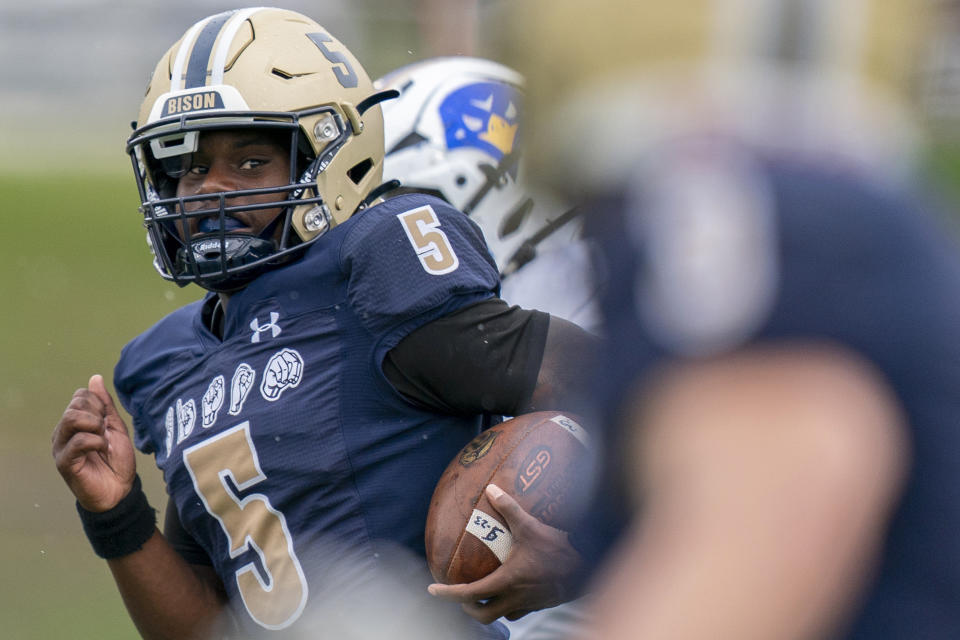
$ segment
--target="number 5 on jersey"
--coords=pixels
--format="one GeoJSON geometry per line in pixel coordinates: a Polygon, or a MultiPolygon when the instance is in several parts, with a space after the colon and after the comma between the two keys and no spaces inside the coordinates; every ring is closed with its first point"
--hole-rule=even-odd
{"type": "Polygon", "coordinates": [[[449,273],[457,269],[459,265],[458,259],[445,233],[440,228],[440,223],[433,209],[428,205],[397,215],[411,244],[415,251],[425,271],[432,275],[441,275],[449,273]]]}
{"type": "Polygon", "coordinates": [[[256,622],[267,629],[281,629],[287,627],[301,615],[307,600],[307,584],[283,514],[275,509],[264,494],[253,493],[242,498],[231,489],[226,481],[227,476],[241,492],[265,480],[247,422],[242,423],[184,451],[184,461],[198,495],[209,513],[217,519],[227,537],[230,556],[234,558],[251,551],[258,555],[266,575],[262,575],[252,562],[235,571],[237,586],[247,611],[256,622]]]}

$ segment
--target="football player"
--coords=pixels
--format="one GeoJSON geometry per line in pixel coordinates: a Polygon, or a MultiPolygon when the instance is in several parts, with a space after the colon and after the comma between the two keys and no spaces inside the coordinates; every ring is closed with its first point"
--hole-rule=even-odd
{"type": "Polygon", "coordinates": [[[926,3],[893,1],[687,0],[666,3],[611,0],[585,11],[578,1],[521,2],[530,13],[515,17],[517,68],[548,98],[533,108],[539,174],[560,190],[589,196],[584,216],[609,279],[602,306],[607,343],[596,378],[597,397],[609,428],[609,464],[626,470],[606,484],[597,501],[626,484],[635,520],[597,580],[596,638],[648,638],[960,638],[960,464],[960,297],[960,261],[953,227],[913,184],[908,161],[915,153],[907,90],[926,3]]]}
{"type": "MultiPolygon", "coordinates": [[[[597,330],[597,279],[590,276],[590,255],[577,211],[531,189],[525,182],[521,151],[523,124],[523,78],[509,67],[489,60],[461,56],[428,59],[402,67],[375,81],[376,88],[397,91],[398,97],[383,103],[386,150],[383,178],[399,180],[403,191],[434,193],[462,211],[480,226],[502,278],[501,297],[509,303],[537,309],[571,321],[589,330],[597,330]]],[[[532,613],[516,621],[507,621],[513,639],[567,637],[582,623],[582,610],[573,602],[532,613]]]]}
{"type": "MultiPolygon", "coordinates": [[[[76,392],[52,435],[55,464],[77,499],[77,509],[95,552],[107,560],[132,619],[144,637],[179,639],[237,632],[247,637],[282,631],[312,637],[316,630],[354,637],[380,621],[365,637],[406,634],[411,612],[381,620],[381,609],[357,608],[357,599],[382,573],[409,593],[411,584],[429,584],[423,560],[423,527],[433,488],[449,461],[480,429],[486,414],[517,415],[541,408],[567,408],[582,384],[580,358],[593,349],[593,338],[569,322],[507,305],[498,298],[499,274],[475,223],[441,199],[414,193],[382,200],[383,100],[354,56],[319,24],[301,14],[274,8],[248,8],[212,15],[192,25],[158,62],[127,146],[142,202],[141,208],[156,269],[165,280],[206,288],[206,297],[170,314],[125,346],[114,373],[114,386],[133,423],[132,441],[101,375],[76,392]],[[154,457],[170,495],[162,534],[136,475],[133,445],[154,457]],[[415,572],[402,559],[419,557],[415,572]]],[[[410,633],[422,638],[451,633],[421,601],[410,633]]],[[[563,536],[553,536],[539,546],[555,566],[578,560],[563,536]]],[[[537,608],[527,584],[493,595],[518,598],[516,608],[537,608]]],[[[503,637],[502,626],[480,627],[467,636],[503,637]]]]}

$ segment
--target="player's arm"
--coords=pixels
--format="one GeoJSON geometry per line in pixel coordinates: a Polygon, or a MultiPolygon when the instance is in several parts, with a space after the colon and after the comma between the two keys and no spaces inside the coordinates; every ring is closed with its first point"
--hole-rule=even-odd
{"type": "Polygon", "coordinates": [[[427,324],[408,335],[387,354],[383,366],[386,377],[400,393],[415,403],[441,412],[516,415],[538,410],[554,409],[576,412],[582,405],[589,359],[595,350],[598,338],[573,324],[541,312],[508,305],[502,299],[490,298],[427,324]]]}
{"type": "MultiPolygon", "coordinates": [[[[387,357],[383,369],[394,386],[412,401],[439,411],[515,415],[546,409],[577,411],[580,406],[579,396],[586,387],[587,360],[594,352],[596,338],[573,324],[539,312],[509,306],[500,299],[492,299],[474,305],[422,327],[403,340],[387,357]]],[[[489,497],[512,531],[515,540],[508,558],[497,570],[476,582],[462,585],[431,585],[430,594],[461,603],[467,613],[486,624],[502,616],[514,619],[534,610],[556,605],[573,597],[573,589],[581,568],[580,558],[563,531],[547,526],[525,512],[507,493],[497,493],[489,497]]]]}
{"type": "Polygon", "coordinates": [[[225,607],[226,596],[219,579],[211,566],[189,564],[177,553],[157,529],[139,551],[107,561],[131,618],[143,638],[163,640],[217,637],[217,633],[229,628],[229,618],[225,607]]]}
{"type": "Polygon", "coordinates": [[[855,603],[884,537],[886,522],[899,495],[908,458],[903,419],[890,391],[871,367],[850,354],[833,348],[780,348],[745,352],[706,362],[680,364],[665,371],[635,396],[635,405],[625,412],[625,422],[634,438],[628,452],[636,472],[632,482],[641,516],[599,581],[596,602],[597,637],[614,640],[631,638],[797,639],[835,637],[855,603]]]}
{"type": "Polygon", "coordinates": [[[107,560],[126,606],[138,630],[145,639],[207,638],[219,622],[225,599],[219,581],[211,570],[188,565],[155,527],[155,512],[149,507],[137,480],[133,447],[126,428],[100,376],[93,376],[87,388],[76,392],[52,434],[53,454],[58,470],[77,499],[79,513],[96,552],[107,560]]]}

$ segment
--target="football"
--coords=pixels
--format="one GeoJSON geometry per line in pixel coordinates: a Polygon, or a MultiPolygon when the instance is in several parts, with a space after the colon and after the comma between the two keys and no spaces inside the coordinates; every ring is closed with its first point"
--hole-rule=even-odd
{"type": "Polygon", "coordinates": [[[494,571],[505,559],[512,545],[512,535],[504,519],[493,507],[483,491],[492,482],[508,493],[529,513],[550,526],[567,530],[582,507],[588,491],[591,459],[588,436],[576,417],[556,411],[543,411],[518,416],[485,430],[464,447],[449,464],[436,486],[426,521],[425,538],[428,565],[435,580],[447,584],[472,582],[494,571]]]}

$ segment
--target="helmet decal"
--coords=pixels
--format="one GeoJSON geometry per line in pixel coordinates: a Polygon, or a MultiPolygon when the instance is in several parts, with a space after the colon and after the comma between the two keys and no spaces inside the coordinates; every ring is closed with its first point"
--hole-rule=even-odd
{"type": "Polygon", "coordinates": [[[307,38],[311,40],[318,48],[327,60],[332,63],[331,69],[341,86],[348,88],[355,88],[358,83],[358,78],[348,58],[340,53],[332,50],[326,45],[333,40],[327,33],[320,32],[306,34],[307,38]]]}
{"type": "Polygon", "coordinates": [[[449,94],[439,107],[439,113],[446,132],[446,143],[448,148],[471,147],[484,151],[498,162],[512,151],[517,141],[519,106],[519,94],[514,88],[503,83],[480,82],[467,85],[449,94]]]}
{"type": "Polygon", "coordinates": [[[181,113],[210,109],[225,109],[225,104],[222,96],[218,91],[208,90],[192,94],[188,93],[174,96],[163,102],[160,117],[166,117],[181,113]]]}

